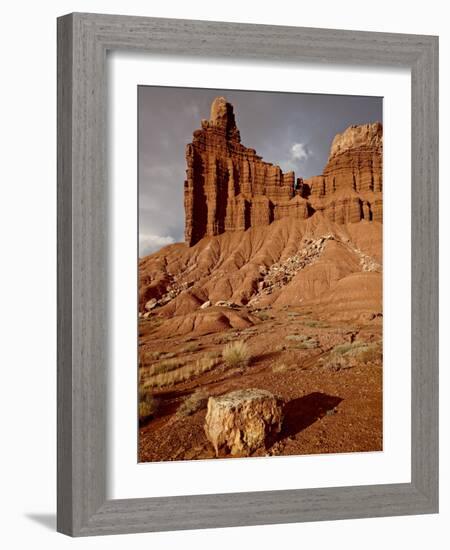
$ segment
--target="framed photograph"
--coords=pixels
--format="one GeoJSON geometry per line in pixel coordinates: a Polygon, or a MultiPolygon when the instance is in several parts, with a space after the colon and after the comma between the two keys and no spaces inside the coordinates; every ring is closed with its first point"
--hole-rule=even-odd
{"type": "Polygon", "coordinates": [[[76,536],[432,513],[438,512],[438,41],[438,37],[89,14],[71,14],[58,19],[58,531],[76,536]]]}

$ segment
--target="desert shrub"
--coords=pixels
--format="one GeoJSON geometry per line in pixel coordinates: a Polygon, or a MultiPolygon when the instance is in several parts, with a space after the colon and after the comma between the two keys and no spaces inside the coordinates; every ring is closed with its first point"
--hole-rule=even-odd
{"type": "Polygon", "coordinates": [[[139,420],[143,421],[155,414],[158,408],[159,404],[159,400],[152,395],[149,391],[141,387],[139,391],[139,420]]]}
{"type": "Polygon", "coordinates": [[[222,356],[226,364],[233,367],[238,366],[246,366],[249,362],[251,357],[249,349],[246,343],[242,341],[235,341],[227,344],[223,349],[222,356]]]}
{"type": "Polygon", "coordinates": [[[206,406],[209,396],[204,390],[198,389],[183,401],[177,411],[177,415],[184,417],[189,416],[200,410],[206,406]]]}

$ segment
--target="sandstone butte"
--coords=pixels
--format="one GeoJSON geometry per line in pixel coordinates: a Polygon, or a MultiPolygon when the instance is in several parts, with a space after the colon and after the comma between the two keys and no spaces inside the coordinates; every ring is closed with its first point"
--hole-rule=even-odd
{"type": "Polygon", "coordinates": [[[293,172],[283,173],[280,167],[265,161],[252,149],[244,146],[241,142],[232,105],[222,97],[218,97],[212,102],[210,119],[201,121],[201,129],[194,131],[192,143],[186,146],[187,177],[185,184],[185,242],[191,246],[207,236],[216,236],[227,231],[243,231],[251,227],[266,226],[277,220],[284,218],[306,219],[320,211],[330,220],[339,224],[363,221],[382,221],[382,127],[380,123],[352,126],[334,138],[327,163],[322,174],[306,179],[295,177],[293,172]]]}
{"type": "Polygon", "coordinates": [[[310,307],[322,318],[347,319],[380,317],[382,313],[382,152],[383,148],[382,125],[377,122],[348,128],[334,138],[323,174],[308,178],[295,177],[293,172],[283,173],[280,167],[265,161],[252,149],[242,145],[232,105],[220,96],[212,102],[210,120],[201,120],[201,128],[194,131],[192,143],[186,146],[187,177],[184,184],[185,242],[170,245],[139,261],[139,315],[166,319],[160,330],[161,334],[205,334],[230,328],[243,329],[255,323],[252,312],[255,308],[296,306],[310,307]]]}

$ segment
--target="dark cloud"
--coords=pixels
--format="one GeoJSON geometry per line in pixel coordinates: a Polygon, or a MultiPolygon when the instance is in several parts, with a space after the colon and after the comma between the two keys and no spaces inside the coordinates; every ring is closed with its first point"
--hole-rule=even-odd
{"type": "Polygon", "coordinates": [[[148,243],[140,249],[142,255],[159,243],[164,244],[183,240],[184,225],[183,186],[185,175],[185,145],[191,141],[193,131],[200,127],[200,119],[209,117],[211,101],[218,95],[226,97],[234,106],[237,123],[243,144],[254,149],[267,161],[279,164],[283,170],[295,170],[296,176],[305,177],[320,174],[327,160],[329,149],[334,136],[353,124],[360,124],[382,120],[382,98],[374,97],[284,93],[138,86],[139,167],[139,225],[141,238],[139,243],[148,243]]]}

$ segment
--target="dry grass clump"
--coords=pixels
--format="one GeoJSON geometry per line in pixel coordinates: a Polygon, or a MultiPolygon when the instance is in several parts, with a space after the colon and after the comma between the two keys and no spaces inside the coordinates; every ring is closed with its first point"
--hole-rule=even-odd
{"type": "Polygon", "coordinates": [[[198,389],[183,401],[177,411],[177,415],[184,417],[189,416],[202,409],[206,407],[208,400],[209,396],[204,390],[198,389]]]}
{"type": "Polygon", "coordinates": [[[144,367],[151,362],[163,359],[169,359],[174,357],[177,355],[172,352],[152,351],[154,352],[141,352],[139,356],[139,364],[144,367]]]}
{"type": "Polygon", "coordinates": [[[353,349],[355,349],[360,346],[355,344],[357,343],[345,343],[341,344],[335,345],[332,351],[334,354],[339,355],[343,355],[347,353],[353,349]]]}
{"type": "Polygon", "coordinates": [[[252,314],[262,321],[264,321],[268,320],[272,318],[269,314],[263,311],[259,311],[252,314]]]}
{"type": "Polygon", "coordinates": [[[292,334],[287,336],[286,335],[286,339],[292,341],[296,341],[303,342],[307,337],[303,336],[305,335],[292,334]]]}
{"type": "Polygon", "coordinates": [[[139,421],[144,421],[150,417],[155,415],[159,405],[159,400],[154,397],[146,388],[140,387],[139,390],[139,421]]]}
{"type": "Polygon", "coordinates": [[[304,325],[308,327],[314,328],[319,326],[320,324],[319,322],[314,320],[309,320],[311,321],[304,321],[304,325]]]}
{"type": "Polygon", "coordinates": [[[146,322],[146,324],[151,324],[152,328],[157,328],[162,324],[163,320],[159,317],[153,316],[155,315],[150,315],[150,316],[146,318],[144,317],[140,318],[140,321],[146,322]]]}
{"type": "Polygon", "coordinates": [[[192,342],[190,343],[189,343],[180,349],[180,353],[192,353],[199,350],[200,346],[201,345],[197,342],[192,342]]]}
{"type": "Polygon", "coordinates": [[[332,351],[333,353],[350,357],[363,362],[368,362],[380,359],[381,357],[381,349],[379,343],[372,343],[356,340],[356,341],[335,346],[332,351]]]}
{"type": "Polygon", "coordinates": [[[306,326],[312,328],[328,328],[328,325],[325,323],[321,321],[315,320],[306,320],[302,323],[306,326]]]}
{"type": "Polygon", "coordinates": [[[360,349],[358,353],[357,358],[364,363],[374,363],[381,362],[382,358],[382,354],[381,347],[376,344],[370,344],[364,349],[360,349]]]}
{"type": "Polygon", "coordinates": [[[165,359],[160,362],[150,366],[146,369],[147,374],[151,376],[170,372],[184,365],[185,365],[186,361],[178,358],[172,359],[165,359]]]}
{"type": "Polygon", "coordinates": [[[290,368],[289,366],[283,363],[278,363],[272,366],[272,372],[275,373],[280,373],[288,371],[290,368]]]}
{"type": "Polygon", "coordinates": [[[294,347],[296,349],[313,349],[318,347],[318,341],[314,338],[309,336],[303,335],[294,334],[286,336],[286,339],[291,341],[298,342],[294,347]]]}
{"type": "Polygon", "coordinates": [[[238,333],[234,332],[232,333],[230,333],[220,336],[216,339],[215,338],[215,343],[219,344],[223,344],[228,342],[233,341],[240,336],[238,333]]]}
{"type": "Polygon", "coordinates": [[[323,362],[323,366],[328,369],[332,370],[337,371],[344,369],[350,368],[351,366],[348,360],[342,355],[336,354],[331,353],[323,362]]]}
{"type": "Polygon", "coordinates": [[[382,351],[380,343],[375,343],[355,342],[356,346],[348,351],[346,355],[352,358],[357,361],[364,363],[372,363],[381,362],[382,358],[382,351]]]}
{"type": "Polygon", "coordinates": [[[298,317],[301,315],[297,312],[288,312],[287,315],[288,320],[293,321],[298,320],[298,317]]]}
{"type": "Polygon", "coordinates": [[[301,342],[294,347],[297,349],[313,349],[317,348],[319,344],[318,343],[314,338],[309,338],[301,342]]]}
{"type": "Polygon", "coordinates": [[[199,358],[194,364],[190,366],[192,374],[197,375],[201,374],[210,370],[218,364],[219,360],[215,351],[210,353],[206,354],[199,358]]]}
{"type": "Polygon", "coordinates": [[[160,387],[177,384],[183,382],[208,371],[215,367],[219,362],[219,360],[211,354],[207,354],[199,358],[195,363],[185,364],[179,361],[179,365],[184,365],[177,368],[175,365],[173,369],[158,373],[151,376],[145,381],[144,386],[146,388],[160,387]]]}
{"type": "Polygon", "coordinates": [[[323,363],[325,367],[331,368],[334,370],[340,370],[346,368],[350,368],[358,363],[376,363],[381,361],[382,357],[381,347],[379,343],[370,343],[362,341],[355,341],[351,343],[340,344],[334,347],[327,359],[323,363]]]}
{"type": "Polygon", "coordinates": [[[258,328],[256,327],[251,326],[246,328],[241,331],[241,335],[248,335],[250,336],[255,334],[258,332],[258,328]]]}
{"type": "Polygon", "coordinates": [[[222,356],[225,362],[229,366],[234,367],[241,366],[245,366],[249,363],[251,356],[248,345],[243,341],[235,341],[227,344],[224,348],[222,352],[222,356]]]}
{"type": "Polygon", "coordinates": [[[154,351],[147,355],[152,359],[154,360],[165,359],[169,359],[175,357],[176,354],[172,352],[168,352],[154,351]]]}

